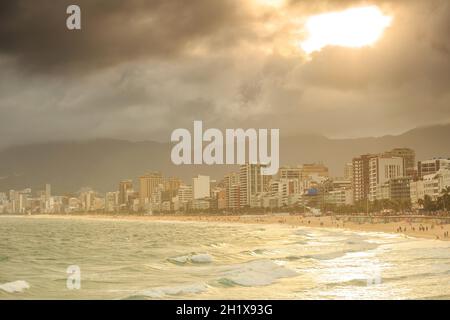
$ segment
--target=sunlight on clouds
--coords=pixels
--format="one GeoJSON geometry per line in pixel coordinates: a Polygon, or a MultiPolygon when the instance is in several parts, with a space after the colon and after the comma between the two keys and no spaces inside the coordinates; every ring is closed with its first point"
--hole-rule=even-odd
{"type": "Polygon", "coordinates": [[[384,31],[392,23],[392,17],[384,15],[377,6],[369,6],[367,7],[353,8],[338,12],[327,13],[314,16],[307,19],[305,26],[308,36],[306,40],[300,43],[300,47],[308,54],[315,51],[319,51],[323,48],[330,45],[357,48],[372,45],[381,37],[384,31]]]}
{"type": "Polygon", "coordinates": [[[256,0],[257,3],[261,5],[269,6],[271,7],[278,8],[283,6],[285,1],[283,0],[256,0]]]}

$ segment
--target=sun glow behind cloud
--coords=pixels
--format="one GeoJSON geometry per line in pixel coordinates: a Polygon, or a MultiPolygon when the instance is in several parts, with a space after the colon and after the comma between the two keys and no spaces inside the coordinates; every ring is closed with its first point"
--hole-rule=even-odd
{"type": "Polygon", "coordinates": [[[284,0],[256,0],[259,5],[269,6],[270,7],[279,8],[283,6],[284,4],[284,0]]]}
{"type": "Polygon", "coordinates": [[[353,8],[338,12],[325,13],[308,18],[306,22],[305,27],[308,37],[300,43],[300,47],[308,54],[315,51],[319,51],[323,48],[330,45],[357,48],[373,45],[382,35],[384,31],[392,23],[392,17],[384,15],[377,6],[369,6],[365,7],[353,8]]]}

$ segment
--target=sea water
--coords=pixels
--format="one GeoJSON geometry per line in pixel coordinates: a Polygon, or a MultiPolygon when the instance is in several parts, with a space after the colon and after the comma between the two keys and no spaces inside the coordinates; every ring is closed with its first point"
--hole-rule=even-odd
{"type": "Polygon", "coordinates": [[[0,299],[258,299],[450,299],[450,242],[410,238],[395,234],[354,232],[344,230],[256,224],[134,221],[115,219],[92,220],[76,218],[71,219],[45,218],[40,219],[0,217],[0,299]],[[79,266],[80,286],[77,290],[67,285],[69,266],[79,266]]]}

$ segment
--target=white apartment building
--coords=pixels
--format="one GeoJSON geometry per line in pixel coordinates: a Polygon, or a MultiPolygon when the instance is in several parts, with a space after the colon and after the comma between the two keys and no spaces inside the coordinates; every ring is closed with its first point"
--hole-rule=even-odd
{"type": "Polygon", "coordinates": [[[399,157],[390,157],[379,156],[369,159],[369,200],[373,201],[377,199],[378,189],[379,186],[384,184],[391,179],[395,178],[402,177],[404,172],[403,167],[403,158],[399,157]]]}
{"type": "Polygon", "coordinates": [[[412,208],[416,209],[420,207],[419,204],[419,200],[423,200],[425,195],[424,186],[424,182],[423,180],[419,180],[417,181],[412,181],[410,184],[410,192],[411,202],[412,208]]]}
{"type": "Polygon", "coordinates": [[[192,209],[197,210],[205,210],[210,209],[210,201],[209,201],[205,199],[194,199],[192,202],[192,209]]]}
{"type": "Polygon", "coordinates": [[[331,204],[338,206],[347,205],[352,205],[353,203],[353,190],[351,189],[346,189],[342,188],[337,190],[329,191],[325,196],[325,202],[331,204]]]}
{"type": "Polygon", "coordinates": [[[268,180],[268,176],[263,176],[260,169],[266,166],[259,164],[246,164],[240,166],[239,176],[240,192],[240,207],[250,206],[251,197],[259,193],[266,191],[265,187],[268,180]]]}
{"type": "Polygon", "coordinates": [[[450,170],[450,159],[439,158],[437,159],[432,159],[418,162],[418,170],[419,178],[423,178],[424,176],[437,173],[438,171],[442,169],[446,169],[450,170]]]}
{"type": "Polygon", "coordinates": [[[282,179],[275,181],[271,181],[269,185],[270,195],[278,197],[279,201],[279,206],[285,206],[289,205],[292,200],[292,195],[299,194],[299,181],[296,179],[282,179]]]}
{"type": "Polygon", "coordinates": [[[434,202],[441,194],[442,190],[450,186],[450,170],[446,169],[440,169],[437,173],[423,176],[423,182],[424,196],[429,195],[434,202]]]}
{"type": "Polygon", "coordinates": [[[197,177],[193,178],[193,198],[195,199],[199,199],[206,198],[210,197],[210,177],[208,176],[198,175],[197,177]]]}

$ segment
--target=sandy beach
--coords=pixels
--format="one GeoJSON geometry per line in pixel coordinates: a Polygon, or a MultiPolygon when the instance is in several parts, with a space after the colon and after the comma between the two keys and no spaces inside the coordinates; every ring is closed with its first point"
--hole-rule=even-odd
{"type": "Polygon", "coordinates": [[[240,223],[263,224],[281,224],[294,227],[297,226],[317,228],[327,228],[368,232],[380,232],[400,234],[405,236],[441,240],[450,240],[449,234],[450,230],[450,218],[420,216],[378,217],[356,216],[333,216],[307,217],[294,215],[282,214],[248,215],[148,215],[107,215],[80,214],[76,215],[45,215],[15,216],[26,218],[55,218],[72,219],[77,218],[88,219],[125,220],[148,221],[170,221],[187,222],[191,221],[213,223],[240,223]]]}

